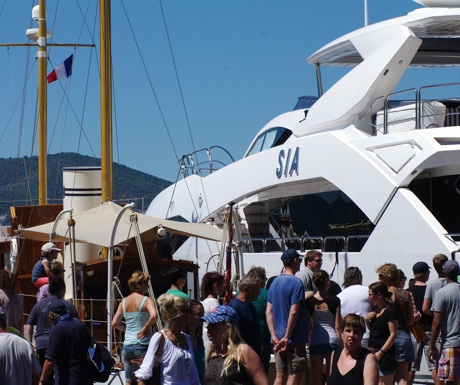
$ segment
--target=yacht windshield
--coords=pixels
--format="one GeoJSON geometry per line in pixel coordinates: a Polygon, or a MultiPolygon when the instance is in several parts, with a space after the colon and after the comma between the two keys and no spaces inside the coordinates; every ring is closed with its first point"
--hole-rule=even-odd
{"type": "Polygon", "coordinates": [[[246,157],[254,154],[280,145],[284,143],[289,137],[292,133],[290,130],[282,127],[274,127],[264,132],[258,137],[249,151],[247,152],[246,157]]]}

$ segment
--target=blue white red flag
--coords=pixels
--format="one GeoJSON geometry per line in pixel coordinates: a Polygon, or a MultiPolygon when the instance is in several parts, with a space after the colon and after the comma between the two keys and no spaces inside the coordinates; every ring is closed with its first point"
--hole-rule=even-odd
{"type": "Polygon", "coordinates": [[[73,53],[72,55],[68,57],[65,61],[56,67],[47,77],[48,84],[53,82],[59,79],[67,78],[71,76],[72,72],[73,57],[73,53]]]}

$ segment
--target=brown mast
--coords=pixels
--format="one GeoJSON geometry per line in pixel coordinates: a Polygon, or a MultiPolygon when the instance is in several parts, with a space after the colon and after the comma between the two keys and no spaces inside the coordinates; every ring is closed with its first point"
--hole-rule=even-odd
{"type": "Polygon", "coordinates": [[[46,36],[46,0],[39,0],[39,18],[38,22],[39,26],[38,50],[37,54],[38,66],[38,85],[39,105],[38,128],[38,195],[39,205],[47,205],[47,79],[47,59],[46,36]]]}
{"type": "Polygon", "coordinates": [[[112,164],[113,160],[112,135],[112,92],[111,87],[112,83],[111,44],[111,13],[110,0],[100,0],[100,46],[101,68],[100,86],[101,124],[101,162],[102,184],[102,201],[106,202],[113,199],[113,179],[112,164]]]}

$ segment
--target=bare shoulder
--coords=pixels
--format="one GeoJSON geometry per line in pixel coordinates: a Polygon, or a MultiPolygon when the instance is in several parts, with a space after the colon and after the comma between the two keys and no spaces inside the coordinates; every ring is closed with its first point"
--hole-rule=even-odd
{"type": "Polygon", "coordinates": [[[377,361],[378,362],[376,357],[375,354],[371,353],[369,353],[366,357],[365,363],[375,364],[374,363],[377,365],[377,361]]]}
{"type": "Polygon", "coordinates": [[[248,345],[244,343],[243,343],[239,345],[238,346],[238,350],[241,355],[241,356],[243,359],[245,364],[247,364],[249,361],[250,363],[253,358],[254,360],[254,355],[257,355],[253,349],[248,345]]]}

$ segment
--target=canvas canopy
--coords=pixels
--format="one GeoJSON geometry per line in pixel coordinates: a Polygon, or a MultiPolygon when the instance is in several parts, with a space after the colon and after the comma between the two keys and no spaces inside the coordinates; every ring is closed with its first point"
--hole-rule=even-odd
{"type": "MultiPolygon", "coordinates": [[[[125,211],[121,217],[114,235],[113,243],[111,246],[111,239],[114,224],[118,215],[122,209],[122,207],[112,202],[106,202],[101,205],[86,211],[79,213],[74,213],[72,216],[75,221],[75,241],[88,243],[108,247],[119,244],[135,236],[134,230],[131,226],[131,222],[130,217],[133,212],[130,210],[125,211]]],[[[169,233],[179,234],[217,241],[222,241],[223,237],[223,231],[209,224],[179,222],[152,217],[137,213],[137,219],[143,243],[157,239],[157,230],[160,225],[169,233]]],[[[33,240],[48,242],[53,228],[54,222],[50,222],[45,224],[29,228],[21,229],[20,236],[33,240]]],[[[59,218],[56,229],[56,233],[53,239],[54,242],[61,242],[68,239],[69,230],[68,223],[69,215],[59,218]]]]}

